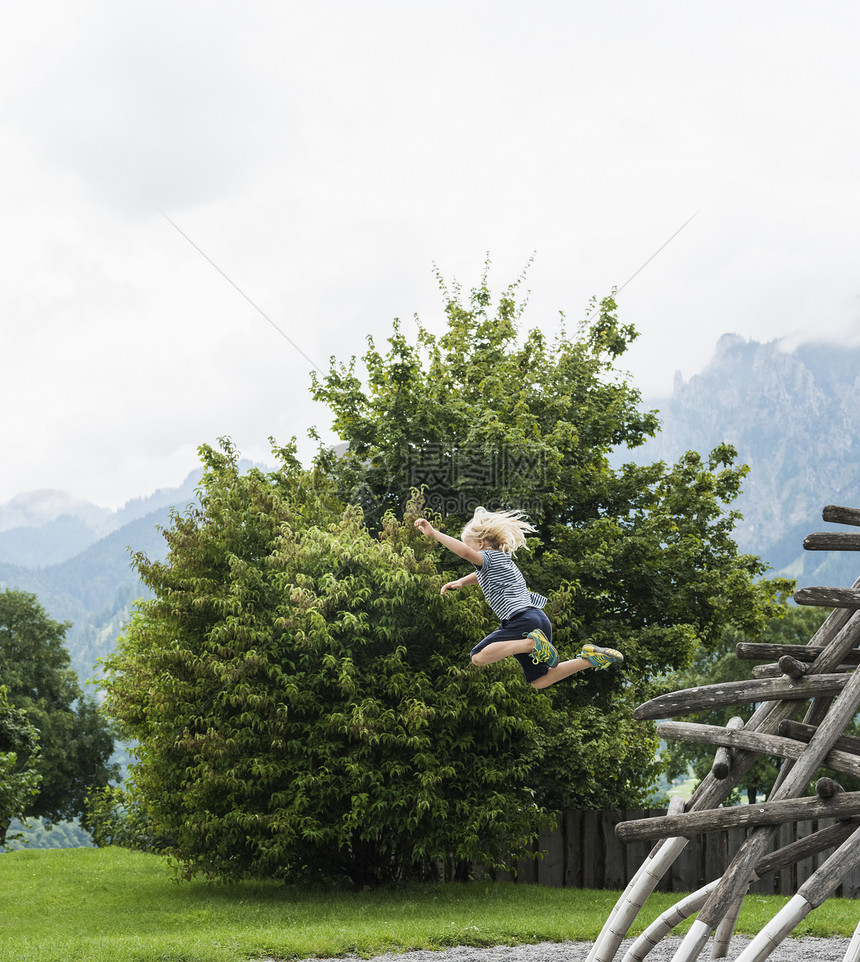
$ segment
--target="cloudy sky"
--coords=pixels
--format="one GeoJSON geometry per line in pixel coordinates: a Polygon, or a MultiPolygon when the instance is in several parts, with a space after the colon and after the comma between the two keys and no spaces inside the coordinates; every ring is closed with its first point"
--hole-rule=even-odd
{"type": "Polygon", "coordinates": [[[433,266],[468,289],[478,280],[487,251],[495,290],[517,277],[534,252],[526,323],[555,330],[560,310],[573,322],[586,314],[589,298],[626,282],[690,217],[694,218],[619,294],[622,318],[642,331],[624,364],[648,398],[669,395],[676,370],[687,379],[706,365],[722,333],[793,344],[814,338],[858,340],[859,323],[860,145],[860,6],[846,2],[635,0],[422,0],[169,0],[136,4],[91,0],[39,0],[5,5],[0,44],[0,150],[2,206],[0,504],[23,491],[55,487],[108,507],[181,481],[197,464],[196,446],[228,434],[248,458],[266,459],[270,434],[282,442],[330,419],[308,396],[309,370],[363,351],[368,333],[382,340],[397,316],[441,331],[441,303],[433,266]],[[283,337],[212,266],[180,230],[283,330],[283,337]]]}

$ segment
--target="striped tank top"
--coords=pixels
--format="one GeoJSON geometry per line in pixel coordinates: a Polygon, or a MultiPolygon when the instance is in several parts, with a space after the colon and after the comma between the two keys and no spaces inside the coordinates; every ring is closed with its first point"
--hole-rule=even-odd
{"type": "Polygon", "coordinates": [[[476,567],[477,580],[490,607],[502,621],[507,619],[529,607],[543,608],[547,602],[547,598],[539,594],[530,592],[526,585],[524,577],[515,564],[511,554],[498,550],[485,550],[480,552],[483,562],[481,567],[476,567]]]}

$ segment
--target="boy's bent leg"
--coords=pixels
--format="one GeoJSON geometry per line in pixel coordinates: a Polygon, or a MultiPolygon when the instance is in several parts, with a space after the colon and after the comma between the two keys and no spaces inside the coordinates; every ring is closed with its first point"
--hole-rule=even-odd
{"type": "Polygon", "coordinates": [[[534,647],[534,640],[527,638],[504,640],[490,643],[483,648],[472,653],[471,658],[472,662],[477,665],[483,665],[495,663],[502,660],[510,655],[530,653],[534,647]]]}
{"type": "Polygon", "coordinates": [[[565,661],[550,669],[542,676],[530,682],[531,686],[537,689],[547,688],[553,684],[578,672],[591,667],[590,663],[585,658],[577,658],[571,660],[565,661]]]}

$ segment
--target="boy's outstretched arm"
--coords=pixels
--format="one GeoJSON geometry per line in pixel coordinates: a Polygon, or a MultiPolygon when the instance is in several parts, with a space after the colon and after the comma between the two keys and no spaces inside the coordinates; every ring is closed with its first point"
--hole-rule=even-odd
{"type": "Polygon", "coordinates": [[[454,553],[468,561],[477,567],[483,567],[483,559],[479,553],[461,541],[436,530],[428,520],[420,518],[415,521],[415,525],[425,536],[433,538],[454,553]]]}
{"type": "Polygon", "coordinates": [[[454,581],[446,583],[441,589],[440,594],[444,595],[448,589],[455,590],[468,585],[473,585],[478,584],[476,571],[472,573],[454,581]]]}

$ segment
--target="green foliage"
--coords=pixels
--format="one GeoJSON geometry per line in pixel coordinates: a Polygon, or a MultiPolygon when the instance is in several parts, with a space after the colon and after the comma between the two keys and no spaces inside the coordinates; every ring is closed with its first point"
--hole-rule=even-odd
{"type": "MultiPolygon", "coordinates": [[[[751,678],[753,666],[764,662],[739,659],[736,654],[736,644],[746,641],[774,644],[806,645],[828,615],[828,610],[784,604],[779,614],[769,620],[760,634],[752,637],[735,628],[726,629],[718,646],[698,650],[689,668],[668,678],[668,690],[678,690],[751,678]]],[[[714,747],[682,742],[670,742],[665,753],[668,777],[675,779],[689,771],[700,781],[712,768],[714,747]]],[[[763,755],[739,783],[730,800],[738,803],[743,793],[751,803],[770,792],[781,766],[780,758],[763,755]]],[[[723,727],[735,716],[747,721],[755,709],[754,705],[725,708],[691,715],[688,720],[723,727]]],[[[858,786],[857,780],[841,773],[838,778],[842,786],[854,791],[858,786]]],[[[801,718],[806,706],[798,705],[801,718]]]]}
{"type": "Polygon", "coordinates": [[[41,780],[38,795],[32,796],[23,814],[40,817],[49,822],[72,818],[83,812],[86,793],[91,786],[105,785],[118,774],[116,767],[110,764],[114,744],[110,724],[99,712],[93,700],[82,693],[64,644],[64,637],[69,625],[51,620],[34,595],[14,590],[0,591],[0,681],[7,689],[9,703],[24,711],[40,735],[40,751],[35,766],[41,780]]]}
{"type": "Polygon", "coordinates": [[[188,875],[199,872],[220,877],[347,878],[360,885],[428,875],[437,860],[491,864],[521,852],[546,817],[535,805],[529,779],[549,704],[524,684],[515,665],[488,678],[463,659],[463,645],[477,642],[485,632],[485,614],[477,594],[448,603],[439,593],[442,582],[431,547],[412,524],[422,505],[410,503],[402,521],[387,513],[374,534],[364,526],[360,509],[343,507],[320,472],[303,472],[290,449],[280,449],[281,470],[240,474],[233,446],[224,441],[222,452],[201,448],[205,469],[199,502],[164,531],[170,553],[163,564],[138,555],[134,563],[155,597],[141,602],[115,653],[104,660],[107,705],[139,747],[130,780],[152,832],[169,840],[169,850],[188,875]]]}
{"type": "Polygon", "coordinates": [[[37,793],[41,778],[35,767],[38,756],[39,733],[27,718],[26,712],[10,706],[6,687],[0,684],[0,849],[10,840],[15,837],[8,834],[11,821],[22,816],[37,793]]]}
{"type": "Polygon", "coordinates": [[[442,529],[456,536],[476,506],[525,509],[538,530],[530,553],[517,557],[530,586],[548,596],[555,643],[570,658],[588,641],[621,649],[625,656],[623,672],[588,672],[548,690],[554,710],[539,767],[539,801],[548,808],[643,805],[658,772],[653,727],[630,722],[631,706],[652,696],[662,674],[687,666],[699,646],[712,650],[728,627],[755,634],[777,609],[776,594],[790,583],[760,579],[767,566],[754,556],[739,554],[731,533],[739,515],[727,508],[738,495],[747,467],[734,464],[736,451],[720,444],[706,459],[690,451],[675,464],[611,466],[609,455],[616,449],[638,447],[657,430],[656,412],[642,412],[640,395],[615,368],[637,333],[619,322],[613,297],[602,299],[573,339],[562,329],[552,341],[539,329],[520,331],[516,283],[503,293],[494,309],[486,273],[465,302],[460,289],[444,290],[447,330],[437,338],[420,325],[413,344],[396,322],[385,354],[370,339],[362,379],[355,357],[346,365],[333,360],[328,375],[314,379],[313,396],[333,409],[333,428],[348,446],[343,454],[321,448],[316,464],[333,479],[342,498],[361,505],[371,526],[408,500],[413,485],[424,485],[426,499],[443,514],[442,529]]]}
{"type": "Polygon", "coordinates": [[[83,825],[95,845],[99,847],[116,846],[147,852],[159,852],[168,847],[168,840],[154,833],[145,812],[134,793],[124,786],[109,785],[92,791],[87,797],[83,825]]]}

